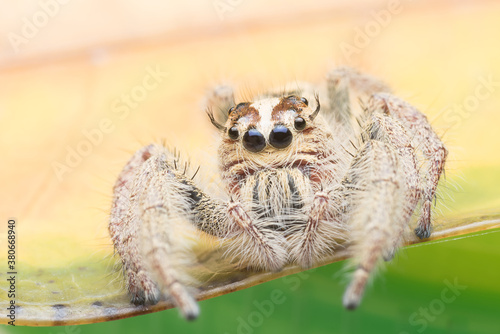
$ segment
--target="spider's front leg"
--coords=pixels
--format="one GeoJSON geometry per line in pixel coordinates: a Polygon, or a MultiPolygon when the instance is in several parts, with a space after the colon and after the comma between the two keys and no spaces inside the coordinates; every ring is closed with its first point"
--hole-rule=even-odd
{"type": "Polygon", "coordinates": [[[277,270],[282,268],[286,259],[286,252],[275,243],[276,232],[263,230],[254,225],[250,216],[239,201],[226,202],[212,198],[199,189],[185,172],[177,157],[161,145],[150,145],[135,153],[120,175],[116,184],[109,228],[116,249],[121,257],[129,291],[134,302],[139,304],[148,303],[156,303],[162,293],[171,298],[187,319],[194,319],[199,313],[197,304],[188,286],[192,286],[192,278],[185,273],[185,266],[194,261],[191,256],[189,240],[193,240],[194,228],[221,239],[231,239],[229,248],[240,260],[240,266],[262,269],[277,270]]]}
{"type": "MultiPolygon", "coordinates": [[[[431,210],[432,202],[436,195],[437,186],[444,167],[448,152],[438,135],[434,132],[425,115],[408,103],[390,93],[390,89],[377,79],[347,67],[342,67],[329,72],[328,79],[329,111],[333,113],[335,119],[357,135],[359,134],[355,119],[359,121],[363,118],[364,103],[369,102],[366,110],[370,113],[374,110],[378,110],[394,119],[392,123],[396,122],[403,127],[407,135],[411,140],[411,144],[415,150],[420,152],[423,162],[416,159],[418,163],[424,165],[425,171],[418,174],[422,179],[418,185],[420,189],[418,196],[422,201],[422,208],[418,224],[415,233],[421,239],[429,237],[432,229],[431,218],[431,210]],[[358,103],[357,99],[362,100],[362,104],[358,103]]],[[[391,140],[396,140],[395,136],[391,140]]]]}
{"type": "Polygon", "coordinates": [[[414,136],[401,119],[389,111],[386,99],[400,101],[388,94],[375,94],[369,102],[367,110],[367,123],[362,136],[364,146],[353,161],[352,165],[344,182],[346,186],[352,189],[351,202],[353,211],[350,221],[352,237],[354,262],[357,266],[352,280],[344,296],[344,304],[349,308],[354,308],[358,305],[365,286],[371,273],[375,268],[377,261],[383,256],[386,260],[391,258],[401,242],[404,230],[409,223],[414,211],[422,196],[422,191],[426,186],[421,180],[417,165],[418,158],[413,142],[414,136]]]}
{"type": "Polygon", "coordinates": [[[138,304],[154,304],[158,302],[159,298],[159,292],[157,287],[151,276],[145,269],[141,259],[138,235],[140,226],[135,218],[135,214],[131,210],[132,198],[131,193],[137,171],[141,168],[142,164],[151,156],[151,146],[147,146],[136,152],[123,169],[120,174],[114,186],[114,194],[110,217],[109,230],[115,249],[122,261],[122,267],[127,284],[127,287],[133,303],[138,304]]]}
{"type": "Polygon", "coordinates": [[[350,190],[351,215],[349,223],[351,227],[351,239],[354,262],[357,266],[351,282],[344,296],[344,305],[348,308],[354,308],[358,305],[367,282],[379,259],[383,257],[387,260],[392,258],[402,239],[404,229],[408,224],[419,201],[421,192],[420,186],[421,182],[416,160],[415,150],[406,129],[398,120],[387,113],[385,108],[378,103],[377,99],[373,97],[368,105],[367,124],[362,133],[363,146],[354,159],[343,183],[350,190]]]}
{"type": "Polygon", "coordinates": [[[403,209],[404,193],[404,177],[400,169],[397,153],[389,144],[375,140],[368,140],[362,147],[354,159],[344,182],[349,194],[349,207],[350,215],[349,222],[352,260],[356,268],[350,283],[344,295],[343,304],[348,309],[354,309],[359,305],[363,292],[371,274],[374,270],[378,261],[385,255],[390,253],[399,237],[403,209]]]}
{"type": "Polygon", "coordinates": [[[121,258],[129,292],[133,302],[138,304],[149,303],[155,304],[160,299],[160,291],[171,297],[187,319],[195,318],[199,313],[197,304],[186,287],[189,280],[183,273],[183,260],[187,262],[185,248],[190,246],[184,241],[189,229],[190,211],[192,205],[190,187],[182,180],[187,178],[176,166],[176,157],[160,145],[149,145],[136,152],[122,171],[114,187],[114,196],[109,228],[115,247],[121,258]]]}

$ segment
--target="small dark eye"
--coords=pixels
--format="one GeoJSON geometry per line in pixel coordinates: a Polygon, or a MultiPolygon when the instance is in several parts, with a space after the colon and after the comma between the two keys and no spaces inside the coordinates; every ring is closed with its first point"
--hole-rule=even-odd
{"type": "Polygon", "coordinates": [[[307,107],[308,105],[308,100],[306,98],[302,97],[301,96],[300,101],[306,105],[307,107]]]}
{"type": "Polygon", "coordinates": [[[304,129],[306,126],[306,121],[301,117],[297,117],[294,122],[294,125],[295,129],[300,131],[304,129]]]}
{"type": "Polygon", "coordinates": [[[235,109],[234,105],[233,107],[231,107],[228,111],[228,115],[230,115],[235,109]]]}
{"type": "Polygon", "coordinates": [[[236,126],[232,126],[228,131],[228,135],[230,139],[234,140],[238,139],[239,136],[239,132],[236,126]]]}

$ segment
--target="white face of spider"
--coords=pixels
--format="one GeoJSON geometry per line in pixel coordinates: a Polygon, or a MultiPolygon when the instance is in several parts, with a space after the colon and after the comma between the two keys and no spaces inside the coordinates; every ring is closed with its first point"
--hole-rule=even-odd
{"type": "Polygon", "coordinates": [[[289,96],[282,98],[272,98],[260,100],[252,103],[241,103],[234,107],[229,112],[225,137],[234,144],[241,143],[245,150],[255,153],[260,152],[267,148],[271,150],[277,150],[284,149],[290,146],[295,136],[306,128],[308,122],[312,122],[318,111],[312,111],[308,106],[308,102],[305,98],[301,98],[296,96],[289,96]]]}
{"type": "MultiPolygon", "coordinates": [[[[268,138],[268,136],[274,127],[276,122],[272,119],[273,117],[273,110],[279,103],[281,99],[275,98],[271,98],[269,99],[261,100],[253,103],[249,105],[249,108],[253,108],[257,110],[260,117],[260,121],[255,124],[253,124],[258,131],[268,138]]],[[[248,117],[243,117],[239,119],[241,123],[249,123],[251,124],[244,124],[248,126],[252,125],[249,121],[248,117]]],[[[292,116],[289,111],[288,116],[292,116]]]]}

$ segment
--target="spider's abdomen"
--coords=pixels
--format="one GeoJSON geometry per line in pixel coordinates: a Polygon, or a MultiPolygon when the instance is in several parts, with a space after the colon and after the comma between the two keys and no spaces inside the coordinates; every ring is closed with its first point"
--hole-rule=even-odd
{"type": "Polygon", "coordinates": [[[240,193],[241,199],[249,213],[253,216],[254,220],[258,224],[260,228],[282,231],[286,234],[292,233],[297,229],[302,229],[306,223],[307,218],[305,212],[310,205],[311,197],[313,193],[310,180],[302,171],[297,168],[278,168],[261,170],[249,176],[242,181],[240,185],[240,193]]]}

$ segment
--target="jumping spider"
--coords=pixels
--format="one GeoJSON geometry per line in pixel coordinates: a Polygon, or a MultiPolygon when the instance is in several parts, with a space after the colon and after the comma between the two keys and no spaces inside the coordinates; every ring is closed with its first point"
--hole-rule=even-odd
{"type": "Polygon", "coordinates": [[[419,216],[415,234],[420,238],[428,238],[431,232],[431,206],[448,152],[422,113],[406,102],[390,94],[389,88],[377,80],[348,68],[339,68],[329,73],[323,90],[304,84],[300,88],[262,95],[249,102],[235,104],[231,88],[223,87],[213,91],[208,104],[217,114],[208,113],[221,138],[218,154],[219,168],[228,200],[215,198],[202,190],[179,165],[177,155],[160,145],[149,145],[136,152],[120,174],[115,186],[109,228],[115,247],[121,258],[129,292],[133,302],[140,304],[157,302],[162,294],[170,297],[187,319],[195,318],[200,312],[184,274],[187,263],[179,262],[179,247],[187,256],[190,250],[181,246],[185,240],[174,232],[178,226],[185,225],[221,240],[227,248],[225,256],[235,259],[240,268],[277,272],[290,263],[308,268],[339,249],[347,247],[356,266],[343,298],[344,307],[354,310],[359,304],[366,284],[379,259],[390,260],[401,243],[405,230],[418,206],[419,216]]]}

